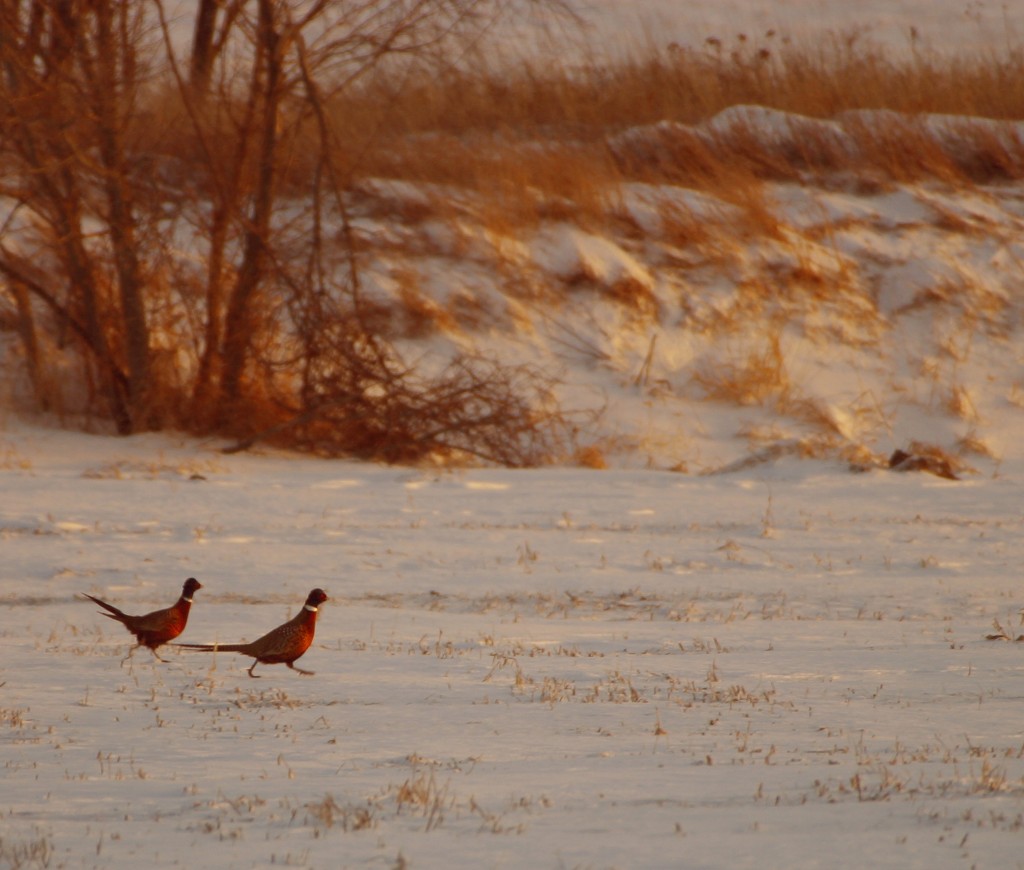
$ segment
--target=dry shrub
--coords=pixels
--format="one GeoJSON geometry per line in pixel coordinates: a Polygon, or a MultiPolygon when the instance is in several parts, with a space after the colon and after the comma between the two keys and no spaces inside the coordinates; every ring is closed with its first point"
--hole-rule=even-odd
{"type": "Polygon", "coordinates": [[[303,299],[305,307],[293,310],[300,329],[298,357],[301,362],[301,377],[275,381],[281,389],[268,404],[248,398],[244,413],[237,416],[240,439],[231,451],[245,449],[260,440],[329,456],[346,456],[392,463],[484,461],[512,467],[534,466],[555,461],[572,435],[570,419],[553,402],[554,378],[529,365],[507,365],[479,356],[459,354],[434,373],[427,371],[425,359],[410,366],[361,319],[363,305],[348,310],[326,296],[316,295],[303,299]]]}
{"type": "Polygon", "coordinates": [[[551,381],[538,370],[524,366],[506,367],[479,358],[457,357],[435,379],[423,380],[408,369],[381,384],[382,393],[357,396],[344,392],[334,393],[326,383],[292,431],[289,441],[322,454],[341,454],[390,462],[414,462],[428,458],[446,463],[475,458],[511,467],[535,466],[552,461],[558,452],[554,434],[563,424],[557,411],[534,407],[534,398],[550,389],[551,381]]]}

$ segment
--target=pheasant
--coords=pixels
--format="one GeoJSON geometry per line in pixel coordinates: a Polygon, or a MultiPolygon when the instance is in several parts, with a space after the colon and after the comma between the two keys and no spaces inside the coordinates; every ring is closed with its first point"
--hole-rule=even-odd
{"type": "Polygon", "coordinates": [[[100,599],[86,593],[81,593],[87,598],[102,607],[105,611],[99,611],[102,615],[120,622],[136,637],[138,643],[130,649],[126,661],[140,645],[150,649],[158,660],[164,661],[156,651],[158,647],[169,642],[180,635],[186,626],[194,593],[203,586],[192,576],[184,582],[181,595],[177,602],[171,607],[138,616],[126,614],[116,607],[100,599]]]}
{"type": "Polygon", "coordinates": [[[314,672],[295,667],[294,662],[304,654],[313,641],[319,605],[329,599],[324,591],[315,587],[309,594],[302,609],[295,617],[252,642],[242,643],[174,644],[182,648],[203,651],[237,652],[256,659],[248,670],[250,677],[259,678],[252,672],[258,663],[271,664],[282,663],[303,675],[313,675],[314,672]]]}

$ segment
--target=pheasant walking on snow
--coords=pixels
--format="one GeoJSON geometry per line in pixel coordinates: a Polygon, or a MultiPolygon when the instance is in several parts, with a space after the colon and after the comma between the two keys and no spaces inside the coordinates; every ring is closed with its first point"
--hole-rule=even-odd
{"type": "Polygon", "coordinates": [[[171,607],[138,616],[126,614],[116,607],[100,599],[86,593],[81,594],[105,609],[99,613],[123,624],[136,637],[137,642],[125,658],[129,658],[139,646],[147,646],[158,660],[164,661],[156,651],[158,647],[176,638],[182,633],[186,626],[194,593],[203,586],[195,579],[190,577],[185,581],[180,598],[171,607]]]}
{"type": "Polygon", "coordinates": [[[259,678],[252,672],[258,663],[270,664],[283,663],[304,676],[314,673],[297,667],[293,663],[304,654],[313,641],[319,605],[329,599],[322,589],[314,588],[309,594],[302,609],[295,617],[252,642],[240,643],[174,644],[185,649],[205,651],[237,652],[255,658],[254,662],[248,670],[250,677],[259,678]]]}

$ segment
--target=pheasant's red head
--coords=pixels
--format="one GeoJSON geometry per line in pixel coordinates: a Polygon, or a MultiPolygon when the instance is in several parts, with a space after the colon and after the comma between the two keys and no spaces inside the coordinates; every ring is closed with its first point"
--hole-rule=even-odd
{"type": "Polygon", "coordinates": [[[318,588],[314,588],[309,594],[305,603],[305,607],[311,610],[316,610],[320,604],[328,600],[328,597],[322,589],[318,588]]]}
{"type": "Polygon", "coordinates": [[[193,595],[198,589],[202,588],[202,584],[198,580],[193,577],[189,577],[184,583],[182,593],[182,597],[187,600],[191,601],[193,595]]]}

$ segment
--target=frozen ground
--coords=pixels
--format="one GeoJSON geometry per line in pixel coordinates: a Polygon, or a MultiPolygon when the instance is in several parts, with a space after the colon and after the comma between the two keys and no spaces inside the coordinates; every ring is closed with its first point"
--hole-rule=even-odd
{"type": "Polygon", "coordinates": [[[210,446],[150,436],[124,440],[44,431],[7,419],[0,437],[2,456],[0,615],[4,796],[0,865],[30,867],[616,867],[1019,867],[1024,805],[1024,726],[1020,723],[1024,649],[987,639],[996,618],[1011,633],[1017,628],[1024,543],[1020,466],[964,481],[807,461],[701,478],[663,472],[559,470],[435,473],[274,455],[224,456],[210,446]],[[315,644],[301,662],[315,677],[263,665],[250,680],[246,658],[169,650],[162,665],[143,650],[122,666],[130,637],[75,594],[87,590],[136,613],[170,604],[190,574],[203,581],[183,642],[253,638],[293,613],[313,585],[328,590],[315,644]]]}

